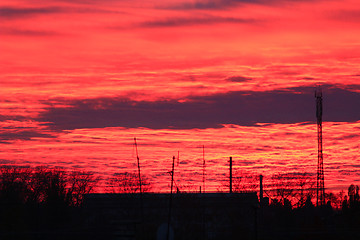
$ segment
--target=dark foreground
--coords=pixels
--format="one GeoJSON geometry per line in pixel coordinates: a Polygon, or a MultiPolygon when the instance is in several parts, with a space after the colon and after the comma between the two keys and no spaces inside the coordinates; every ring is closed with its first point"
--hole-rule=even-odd
{"type": "Polygon", "coordinates": [[[140,194],[86,194],[82,206],[69,206],[60,203],[44,204],[22,204],[14,202],[3,202],[0,208],[1,212],[0,239],[167,239],[169,234],[169,239],[285,239],[360,239],[360,212],[357,204],[348,205],[337,211],[328,206],[317,208],[310,203],[300,208],[292,209],[291,205],[275,204],[270,205],[264,204],[260,205],[256,193],[236,193],[228,194],[222,193],[188,194],[174,194],[171,199],[169,194],[143,194],[141,198],[140,194]]]}

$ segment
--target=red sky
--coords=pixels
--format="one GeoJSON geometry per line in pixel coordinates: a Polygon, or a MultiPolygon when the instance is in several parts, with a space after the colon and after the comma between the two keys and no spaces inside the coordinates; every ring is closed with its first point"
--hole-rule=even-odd
{"type": "Polygon", "coordinates": [[[316,172],[317,149],[314,89],[317,84],[323,85],[324,103],[324,152],[325,186],[330,189],[344,189],[352,183],[359,184],[360,74],[360,6],[356,0],[335,1],[299,0],[241,0],[193,1],[179,0],[165,1],[65,0],[13,1],[2,0],[0,6],[0,160],[3,164],[56,166],[72,169],[84,169],[102,174],[105,178],[116,172],[135,171],[136,161],[133,151],[133,138],[137,136],[141,162],[144,172],[152,182],[156,191],[167,191],[172,156],[180,152],[177,181],[184,185],[201,186],[201,173],[202,145],[205,145],[207,164],[207,183],[210,190],[217,190],[226,176],[228,156],[233,156],[237,172],[263,174],[270,177],[274,173],[316,172]]]}

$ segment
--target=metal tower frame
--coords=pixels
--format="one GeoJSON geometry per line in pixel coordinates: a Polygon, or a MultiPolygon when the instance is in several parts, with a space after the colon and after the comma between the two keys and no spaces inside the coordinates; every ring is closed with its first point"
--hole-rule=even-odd
{"type": "Polygon", "coordinates": [[[202,180],[203,184],[203,188],[202,192],[205,193],[205,180],[206,182],[205,176],[206,170],[205,159],[205,155],[204,144],[203,146],[203,178],[202,180]]]}
{"type": "Polygon", "coordinates": [[[324,179],[323,158],[323,153],[322,132],[322,91],[320,87],[318,87],[315,92],[316,104],[317,129],[318,145],[318,155],[317,176],[317,206],[320,206],[325,205],[325,194],[324,179]]]}

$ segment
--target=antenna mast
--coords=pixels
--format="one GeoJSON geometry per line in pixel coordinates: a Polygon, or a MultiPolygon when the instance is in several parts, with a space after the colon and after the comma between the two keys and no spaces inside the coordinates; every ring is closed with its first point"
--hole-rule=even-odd
{"type": "Polygon", "coordinates": [[[167,235],[166,239],[169,240],[170,236],[170,227],[171,217],[172,201],[173,188],[174,178],[174,170],[175,156],[173,156],[172,163],[172,169],[170,173],[171,175],[171,183],[170,194],[169,207],[168,222],[167,231],[167,235]]]}
{"type": "Polygon", "coordinates": [[[203,146],[203,193],[205,193],[205,166],[206,168],[205,161],[205,155],[204,144],[203,146]]]}
{"type": "Polygon", "coordinates": [[[134,137],[134,140],[136,151],[137,160],[138,172],[139,185],[140,195],[141,212],[142,229],[143,233],[144,231],[144,206],[143,202],[142,185],[141,179],[140,164],[140,160],[139,160],[137,144],[136,137],[134,137]]]}
{"type": "Polygon", "coordinates": [[[322,92],[321,87],[318,87],[315,92],[316,104],[317,129],[318,145],[318,155],[317,176],[317,206],[320,206],[325,205],[325,193],[324,180],[323,159],[323,154],[322,133],[322,92]]]}
{"type": "Polygon", "coordinates": [[[139,159],[138,152],[136,137],[134,137],[135,146],[136,150],[137,161],[138,171],[138,176],[139,182],[140,194],[142,194],[142,187],[141,176],[139,159]]]}
{"type": "Polygon", "coordinates": [[[229,166],[230,173],[229,174],[229,181],[230,185],[229,188],[229,192],[232,193],[232,157],[230,157],[229,166]]]}

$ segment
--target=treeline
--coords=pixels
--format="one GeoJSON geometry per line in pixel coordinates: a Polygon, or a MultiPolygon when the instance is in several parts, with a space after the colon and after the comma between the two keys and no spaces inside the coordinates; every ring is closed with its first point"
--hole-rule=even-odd
{"type": "MultiPolygon", "coordinates": [[[[26,205],[58,206],[77,207],[81,206],[85,195],[91,192],[101,180],[92,173],[84,171],[67,171],[63,169],[40,167],[35,168],[16,166],[9,166],[5,165],[0,167],[0,202],[2,206],[19,204],[26,205]]],[[[314,174],[303,172],[295,172],[293,173],[279,173],[268,176],[264,176],[263,181],[264,197],[268,197],[270,204],[289,206],[293,208],[303,207],[307,204],[315,204],[316,198],[316,180],[314,174]]],[[[137,173],[127,172],[121,173],[117,173],[106,179],[102,179],[103,191],[110,193],[139,193],[139,179],[137,173]]],[[[327,204],[336,209],[357,207],[360,200],[358,186],[350,185],[347,194],[343,191],[337,193],[331,192],[326,193],[327,204]]],[[[249,192],[254,191],[259,192],[259,175],[239,172],[236,172],[233,177],[232,192],[249,192]]],[[[142,175],[142,192],[150,192],[152,188],[152,184],[147,177],[142,175]]],[[[195,192],[199,191],[196,187],[176,185],[177,193],[195,192]]],[[[225,192],[229,191],[229,181],[223,181],[222,186],[217,190],[220,192],[225,192]]]]}
{"type": "Polygon", "coordinates": [[[76,225],[77,230],[81,229],[80,224],[84,222],[80,207],[86,194],[92,190],[97,180],[94,175],[83,171],[73,171],[71,172],[59,169],[51,169],[43,167],[34,168],[9,166],[0,166],[0,239],[56,239],[61,238],[59,233],[65,233],[73,230],[76,225]]]}
{"type": "Polygon", "coordinates": [[[275,199],[267,206],[260,207],[259,212],[259,239],[319,239],[332,239],[360,239],[360,232],[359,228],[360,222],[360,200],[358,187],[352,184],[348,189],[347,194],[343,191],[337,194],[332,193],[326,194],[326,204],[322,206],[316,206],[310,194],[306,199],[303,205],[294,205],[287,197],[283,202],[275,199]],[[334,208],[334,200],[338,204],[334,208]]]}
{"type": "MultiPolygon", "coordinates": [[[[94,174],[83,171],[66,171],[62,169],[54,169],[43,167],[32,168],[28,167],[0,166],[0,239],[78,239],[79,235],[89,240],[94,233],[92,227],[87,224],[93,216],[102,217],[94,213],[88,213],[82,206],[85,195],[93,191],[100,181],[94,174]]],[[[360,191],[358,186],[350,185],[346,192],[326,194],[327,205],[319,208],[315,206],[316,194],[315,175],[307,173],[280,173],[269,176],[264,176],[263,180],[264,188],[264,197],[269,198],[270,204],[266,207],[259,207],[258,212],[259,236],[272,236],[264,239],[285,239],[276,234],[290,228],[297,234],[303,233],[314,234],[320,230],[328,236],[332,236],[334,230],[338,234],[360,234],[356,229],[360,223],[360,191]]],[[[103,180],[104,190],[110,193],[139,193],[139,179],[137,173],[121,172],[103,180]]],[[[259,191],[259,175],[236,172],[233,177],[233,192],[240,192],[259,191]]],[[[151,189],[151,183],[146,176],[142,176],[142,190],[148,193],[151,189]]],[[[196,188],[192,188],[176,185],[176,193],[196,192],[196,188]]],[[[229,188],[228,181],[224,181],[222,187],[218,192],[227,192],[229,188]]],[[[304,236],[297,239],[309,239],[304,236]]],[[[291,236],[287,239],[296,239],[291,236]]]]}
{"type": "Polygon", "coordinates": [[[93,188],[97,180],[93,174],[82,171],[74,171],[70,172],[59,169],[51,169],[43,167],[34,168],[9,166],[2,166],[0,169],[0,200],[2,205],[11,204],[31,204],[54,205],[78,206],[82,203],[84,195],[90,192],[93,188]]]}
{"type": "MultiPolygon", "coordinates": [[[[292,208],[300,208],[310,204],[316,205],[316,174],[305,172],[292,172],[290,173],[277,173],[270,175],[263,175],[263,183],[264,197],[269,198],[269,204],[286,206],[292,208]]],[[[251,173],[245,173],[240,171],[233,174],[232,192],[249,192],[254,191],[259,192],[259,181],[260,183],[259,175],[251,173]]],[[[326,204],[337,210],[342,209],[346,204],[350,205],[351,199],[357,199],[356,197],[352,197],[358,192],[356,186],[349,186],[348,196],[344,190],[338,192],[332,191],[326,191],[325,196],[326,200],[326,204]]],[[[229,191],[229,180],[227,179],[223,183],[219,191],[224,192],[229,191]]]]}

